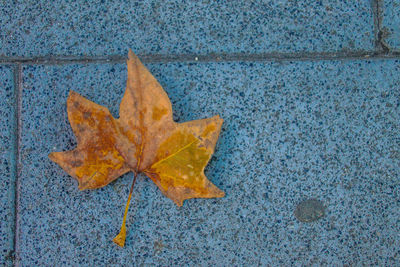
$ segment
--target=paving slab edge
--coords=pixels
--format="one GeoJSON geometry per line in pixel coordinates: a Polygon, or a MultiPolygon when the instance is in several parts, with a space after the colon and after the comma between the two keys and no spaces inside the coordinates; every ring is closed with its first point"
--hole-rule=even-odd
{"type": "Polygon", "coordinates": [[[383,12],[382,8],[383,10],[382,0],[372,0],[372,6],[374,21],[374,26],[375,44],[375,48],[376,50],[381,51],[385,53],[389,53],[393,51],[386,42],[385,37],[386,39],[385,32],[382,28],[383,12]]]}
{"type": "MultiPolygon", "coordinates": [[[[187,63],[206,62],[245,62],[280,61],[307,61],[330,60],[342,60],[365,59],[400,59],[400,51],[384,52],[386,51],[357,51],[353,52],[349,51],[348,52],[304,53],[273,53],[251,54],[213,54],[203,55],[191,54],[169,55],[159,55],[155,54],[149,55],[138,55],[144,63],[156,63],[183,62],[187,63]]],[[[127,57],[118,55],[110,55],[112,56],[92,57],[66,56],[42,57],[0,57],[0,64],[20,64],[33,65],[42,64],[51,65],[74,64],[122,63],[126,61],[127,57]]]]}
{"type": "Polygon", "coordinates": [[[17,64],[13,66],[14,78],[15,101],[14,104],[15,111],[14,124],[14,155],[14,213],[14,229],[13,252],[13,262],[14,266],[19,266],[18,262],[19,262],[18,252],[19,250],[19,223],[18,225],[19,217],[19,200],[20,184],[19,180],[20,174],[20,156],[19,149],[20,151],[21,129],[21,115],[22,93],[22,64],[17,64]]]}

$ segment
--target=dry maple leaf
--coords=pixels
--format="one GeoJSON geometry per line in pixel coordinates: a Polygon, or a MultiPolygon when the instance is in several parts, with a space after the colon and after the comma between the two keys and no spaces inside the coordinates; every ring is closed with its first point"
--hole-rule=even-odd
{"type": "Polygon", "coordinates": [[[131,50],[127,61],[128,75],[126,90],[120,105],[120,119],[113,118],[108,109],[88,100],[72,90],[68,96],[67,105],[68,118],[77,140],[77,146],[74,150],[63,152],[54,152],[49,154],[50,159],[61,166],[66,172],[79,181],[79,190],[101,188],[129,171],[134,171],[134,177],[125,209],[122,226],[120,232],[113,241],[123,248],[126,236],[126,218],[134,185],[138,174],[143,172],[159,187],[162,193],[174,201],[178,206],[182,206],[184,200],[192,198],[206,198],[223,197],[225,194],[208,180],[204,174],[204,169],[212,155],[217,141],[223,120],[218,115],[211,118],[181,123],[174,122],[172,116],[172,107],[169,99],[162,87],[131,50]]]}

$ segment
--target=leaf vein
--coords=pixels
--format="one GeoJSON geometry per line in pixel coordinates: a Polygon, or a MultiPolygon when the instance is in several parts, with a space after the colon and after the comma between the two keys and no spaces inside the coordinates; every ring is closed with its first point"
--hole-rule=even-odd
{"type": "MultiPolygon", "coordinates": [[[[154,163],[150,168],[154,167],[154,166],[158,165],[163,162],[172,157],[176,155],[182,151],[186,149],[192,145],[193,144],[197,142],[199,142],[199,140],[197,139],[192,142],[191,142],[183,147],[177,151],[168,156],[167,157],[160,160],[154,163]]],[[[145,171],[147,171],[146,169],[145,171]]]]}

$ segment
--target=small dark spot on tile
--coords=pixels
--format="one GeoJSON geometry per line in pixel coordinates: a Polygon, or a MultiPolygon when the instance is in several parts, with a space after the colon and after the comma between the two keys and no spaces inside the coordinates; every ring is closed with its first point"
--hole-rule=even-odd
{"type": "Polygon", "coordinates": [[[295,216],[299,221],[304,222],[310,222],[315,221],[319,219],[325,215],[325,206],[324,206],[322,201],[314,199],[309,199],[304,201],[303,201],[298,204],[294,213],[295,216]]]}
{"type": "Polygon", "coordinates": [[[161,240],[158,240],[154,242],[154,254],[157,254],[163,251],[164,247],[165,246],[161,240]]]}

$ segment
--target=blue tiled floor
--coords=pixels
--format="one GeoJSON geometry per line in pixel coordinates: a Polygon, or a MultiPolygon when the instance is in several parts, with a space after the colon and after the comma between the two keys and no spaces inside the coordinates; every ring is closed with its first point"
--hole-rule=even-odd
{"type": "Polygon", "coordinates": [[[10,1],[0,6],[0,122],[1,128],[0,187],[0,262],[8,266],[175,266],[359,266],[396,266],[400,265],[400,100],[400,69],[398,17],[398,1],[221,1],[220,5],[212,1],[171,1],[167,4],[156,1],[104,1],[88,4],[82,0],[72,4],[60,1],[10,1]],[[112,55],[125,56],[129,47],[139,54],[151,56],[153,63],[145,63],[170,95],[174,111],[174,119],[180,122],[208,117],[218,114],[225,120],[215,153],[206,170],[209,179],[227,193],[225,198],[188,200],[179,209],[146,177],[140,176],[136,184],[128,219],[128,234],[125,249],[118,248],[111,240],[118,233],[133,174],[127,174],[102,189],[82,192],[78,190],[76,181],[48,159],[48,152],[72,149],[76,144],[66,115],[66,99],[71,89],[109,109],[116,118],[126,81],[126,65],[112,55]],[[314,198],[326,205],[325,215],[317,221],[305,223],[296,219],[294,212],[300,201],[314,198]],[[194,55],[210,55],[202,62],[187,62],[194,55]],[[388,44],[390,51],[382,51],[379,42],[388,44]],[[230,62],[219,59],[228,54],[230,62]],[[155,64],[158,55],[167,55],[155,64]],[[31,58],[43,57],[39,62],[31,58]]]}
{"type": "Polygon", "coordinates": [[[64,1],[38,1],[7,2],[0,9],[0,23],[5,25],[0,34],[0,55],[26,56],[61,55],[107,55],[114,54],[125,55],[127,47],[133,47],[138,54],[177,54],[194,53],[198,54],[243,52],[248,53],[314,51],[368,50],[373,49],[374,39],[372,10],[369,1],[358,0],[348,4],[338,1],[316,1],[312,0],[302,1],[218,1],[218,4],[213,1],[170,1],[166,4],[161,1],[99,1],[93,1],[89,4],[83,1],[68,4],[64,1]]]}
{"type": "Polygon", "coordinates": [[[213,182],[228,193],[225,198],[213,200],[190,200],[180,209],[162,195],[155,185],[144,177],[139,178],[128,223],[130,229],[125,249],[121,249],[109,242],[118,231],[132,175],[127,175],[101,190],[80,192],[75,181],[47,158],[48,152],[71,149],[75,142],[66,117],[65,102],[69,90],[74,90],[107,107],[116,115],[126,79],[125,65],[55,66],[29,66],[24,69],[22,115],[21,165],[20,240],[22,266],[36,261],[40,265],[64,260],[72,265],[147,264],[232,265],[279,265],[299,261],[307,265],[312,263],[336,265],[373,264],[393,264],[399,242],[391,238],[400,235],[397,225],[400,214],[398,205],[386,206],[382,203],[397,203],[393,190],[398,184],[400,162],[397,148],[393,146],[398,142],[400,122],[400,84],[399,61],[376,61],[269,63],[150,64],[150,69],[164,86],[172,101],[176,119],[181,122],[220,114],[225,120],[217,151],[206,172],[213,182]],[[320,198],[328,207],[327,217],[317,222],[307,225],[294,220],[293,211],[298,202],[309,197],[320,198]]]}
{"type": "Polygon", "coordinates": [[[386,0],[382,1],[384,6],[383,5],[382,26],[385,31],[385,40],[391,50],[400,51],[400,0],[386,0]]]}
{"type": "Polygon", "coordinates": [[[9,66],[0,66],[0,100],[1,98],[0,112],[0,195],[0,261],[10,264],[12,259],[13,254],[14,233],[13,235],[14,223],[14,189],[15,165],[15,114],[16,110],[15,105],[15,95],[13,71],[9,66]]]}

